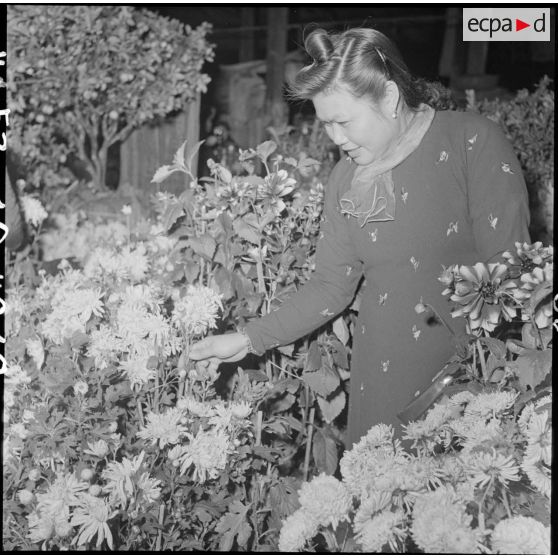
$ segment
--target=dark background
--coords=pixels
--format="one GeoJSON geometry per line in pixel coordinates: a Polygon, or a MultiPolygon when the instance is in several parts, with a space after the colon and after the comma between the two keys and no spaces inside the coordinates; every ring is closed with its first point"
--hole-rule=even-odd
{"type": "MultiPolygon", "coordinates": [[[[367,7],[328,7],[296,5],[289,7],[289,28],[287,50],[291,51],[301,47],[304,27],[312,23],[317,23],[325,27],[340,30],[353,26],[374,27],[388,35],[397,45],[411,70],[417,75],[428,78],[446,80],[438,75],[438,67],[444,34],[446,7],[409,5],[387,6],[375,4],[367,7]]],[[[185,6],[159,4],[137,6],[148,8],[165,16],[175,18],[194,27],[205,21],[213,24],[213,31],[208,39],[216,45],[214,63],[206,65],[205,71],[216,76],[219,64],[233,64],[239,62],[239,38],[242,34],[241,7],[254,7],[254,49],[255,59],[266,59],[266,41],[267,11],[274,7],[247,5],[209,6],[191,5],[185,6]]],[[[554,79],[555,67],[554,22],[551,31],[552,42],[547,43],[517,42],[490,42],[485,73],[500,75],[500,86],[512,91],[522,88],[530,88],[545,74],[554,79]]],[[[468,43],[459,42],[456,54],[464,60],[468,43]]],[[[553,7],[550,18],[554,21],[555,13],[553,7]]]]}

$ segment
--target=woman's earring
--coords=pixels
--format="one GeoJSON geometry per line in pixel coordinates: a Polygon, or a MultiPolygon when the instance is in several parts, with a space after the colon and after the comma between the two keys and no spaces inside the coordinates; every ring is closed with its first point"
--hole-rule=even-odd
{"type": "Polygon", "coordinates": [[[392,114],[392,118],[394,119],[398,118],[396,117],[398,116],[396,111],[395,110],[392,114]]]}

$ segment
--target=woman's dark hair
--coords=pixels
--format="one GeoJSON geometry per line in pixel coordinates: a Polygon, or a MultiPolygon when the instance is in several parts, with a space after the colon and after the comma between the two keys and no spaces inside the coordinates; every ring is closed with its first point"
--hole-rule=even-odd
{"type": "Polygon", "coordinates": [[[314,62],[299,71],[289,87],[291,98],[301,100],[311,99],[317,94],[337,86],[342,87],[357,97],[367,96],[377,103],[383,97],[388,79],[396,83],[407,106],[414,110],[424,103],[439,111],[456,107],[455,103],[451,97],[451,92],[440,83],[430,82],[412,75],[394,44],[381,32],[368,28],[356,28],[341,32],[329,32],[319,28],[311,32],[305,40],[305,49],[314,62]]]}

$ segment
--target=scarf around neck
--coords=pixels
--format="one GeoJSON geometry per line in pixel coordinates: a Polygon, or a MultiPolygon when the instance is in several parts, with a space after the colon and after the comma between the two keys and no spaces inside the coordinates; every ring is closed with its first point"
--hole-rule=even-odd
{"type": "Polygon", "coordinates": [[[416,150],[431,124],[436,111],[423,103],[415,113],[413,118],[388,154],[381,158],[367,165],[358,165],[355,171],[349,189],[340,201],[341,213],[354,217],[358,220],[360,227],[364,227],[368,223],[374,221],[387,221],[395,219],[395,197],[392,170],[416,150]]]}

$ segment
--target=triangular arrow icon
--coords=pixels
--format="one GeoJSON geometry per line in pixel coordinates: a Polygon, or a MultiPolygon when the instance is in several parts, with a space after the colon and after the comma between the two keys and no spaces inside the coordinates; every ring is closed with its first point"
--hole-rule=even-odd
{"type": "Polygon", "coordinates": [[[521,20],[516,18],[516,31],[519,31],[524,29],[531,26],[531,25],[521,20]]]}

